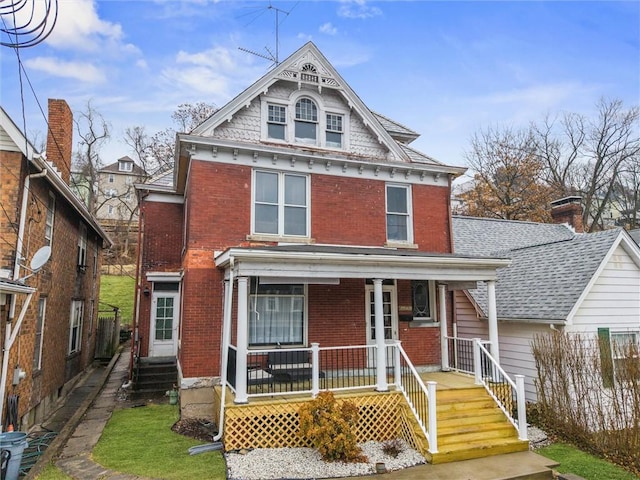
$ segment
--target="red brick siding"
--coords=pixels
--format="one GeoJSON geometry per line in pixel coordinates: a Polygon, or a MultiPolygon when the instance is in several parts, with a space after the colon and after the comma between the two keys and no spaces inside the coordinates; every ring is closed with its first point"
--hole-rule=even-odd
{"type": "Polygon", "coordinates": [[[49,126],[47,138],[47,159],[55,164],[60,172],[62,177],[66,183],[69,183],[72,151],[73,123],[73,116],[70,108],[64,100],[52,99],[48,99],[48,116],[49,126]]]}

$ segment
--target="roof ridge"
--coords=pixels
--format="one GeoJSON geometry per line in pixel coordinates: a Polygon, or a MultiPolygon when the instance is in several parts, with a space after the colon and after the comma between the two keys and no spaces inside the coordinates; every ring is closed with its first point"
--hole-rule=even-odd
{"type": "Polygon", "coordinates": [[[475,220],[490,221],[494,221],[504,223],[511,223],[526,224],[537,225],[550,226],[563,227],[570,231],[566,224],[548,223],[543,222],[539,222],[524,220],[502,219],[498,218],[482,217],[454,214],[452,218],[470,219],[475,220]]]}

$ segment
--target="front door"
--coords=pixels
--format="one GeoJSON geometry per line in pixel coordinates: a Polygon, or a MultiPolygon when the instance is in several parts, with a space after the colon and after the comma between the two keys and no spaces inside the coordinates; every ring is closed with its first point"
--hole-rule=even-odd
{"type": "MultiPolygon", "coordinates": [[[[397,304],[396,285],[383,285],[382,289],[384,328],[384,333],[385,343],[389,344],[398,339],[398,327],[397,304]]],[[[373,285],[366,285],[366,317],[367,339],[367,344],[372,345],[376,344],[375,318],[374,290],[373,285]]],[[[388,348],[387,365],[392,365],[392,354],[388,348]]],[[[370,351],[373,357],[370,364],[375,366],[375,352],[370,351]]]]}
{"type": "Polygon", "coordinates": [[[177,346],[179,310],[179,292],[154,291],[152,302],[152,317],[150,339],[150,356],[155,357],[176,356],[177,352],[177,346]]]}

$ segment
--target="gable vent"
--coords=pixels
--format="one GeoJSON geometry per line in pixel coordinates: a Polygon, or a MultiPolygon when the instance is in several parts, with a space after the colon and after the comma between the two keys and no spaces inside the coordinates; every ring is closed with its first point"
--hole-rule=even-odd
{"type": "Polygon", "coordinates": [[[319,79],[317,69],[313,64],[309,63],[305,63],[301,69],[301,80],[316,83],[318,83],[319,79]]]}

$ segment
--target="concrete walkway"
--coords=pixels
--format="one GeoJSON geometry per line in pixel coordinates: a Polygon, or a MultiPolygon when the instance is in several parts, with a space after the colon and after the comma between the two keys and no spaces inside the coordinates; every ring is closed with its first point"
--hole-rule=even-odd
{"type": "MultiPolygon", "coordinates": [[[[115,472],[105,468],[92,461],[91,454],[100,437],[107,422],[118,405],[125,403],[119,398],[120,388],[127,378],[129,357],[127,348],[122,354],[118,353],[107,366],[95,367],[80,381],[68,396],[64,405],[42,425],[59,433],[40,460],[25,479],[34,479],[49,462],[56,458],[56,465],[69,476],[78,480],[153,480],[133,475],[115,472]]],[[[557,465],[552,461],[532,452],[516,453],[466,461],[436,465],[423,465],[395,472],[374,476],[381,479],[392,480],[426,479],[435,480],[499,480],[516,478],[551,479],[549,468],[557,465]]],[[[371,476],[357,478],[361,480],[373,479],[371,476]]]]}

